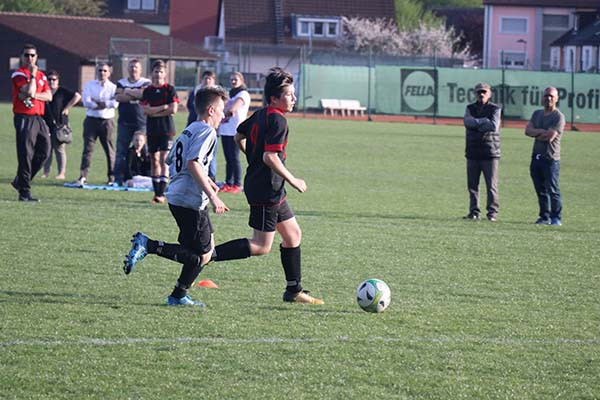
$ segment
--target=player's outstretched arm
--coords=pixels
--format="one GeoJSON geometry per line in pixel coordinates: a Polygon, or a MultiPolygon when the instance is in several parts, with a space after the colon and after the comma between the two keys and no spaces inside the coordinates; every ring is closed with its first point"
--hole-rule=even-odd
{"type": "Polygon", "coordinates": [[[217,214],[222,214],[229,210],[229,209],[222,200],[218,197],[217,192],[211,184],[211,181],[205,173],[197,159],[188,161],[187,167],[194,179],[197,183],[207,195],[213,207],[214,212],[217,214]]]}
{"type": "Polygon", "coordinates": [[[280,160],[276,152],[265,152],[263,155],[263,160],[267,166],[269,166],[272,170],[283,178],[287,182],[293,187],[301,193],[305,192],[307,190],[307,186],[304,180],[294,177],[291,173],[280,160]]]}

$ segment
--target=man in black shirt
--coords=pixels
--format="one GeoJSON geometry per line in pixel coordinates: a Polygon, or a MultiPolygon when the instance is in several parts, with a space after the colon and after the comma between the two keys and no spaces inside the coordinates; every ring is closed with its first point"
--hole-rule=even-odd
{"type": "Polygon", "coordinates": [[[248,166],[244,182],[244,191],[250,207],[249,225],[253,228],[253,239],[238,239],[216,246],[213,256],[214,261],[232,260],[270,253],[276,230],[282,236],[282,242],[280,248],[281,260],[286,280],[286,289],[283,295],[283,301],[312,304],[323,304],[322,300],[313,297],[303,290],[301,283],[301,229],[288,203],[284,183],[288,183],[302,194],[307,188],[305,181],[294,176],[285,166],[289,129],[284,114],[293,110],[296,99],[292,75],[279,68],[272,68],[267,76],[264,93],[269,105],[258,111],[238,126],[235,139],[241,149],[246,155],[248,166]]]}
{"type": "Polygon", "coordinates": [[[468,190],[470,199],[469,212],[463,219],[479,220],[480,216],[479,199],[479,180],[483,172],[487,190],[487,217],[489,221],[496,222],[499,209],[498,184],[498,167],[500,155],[500,136],[499,132],[501,107],[489,101],[492,95],[490,86],[486,83],[480,83],[475,86],[474,90],[477,97],[477,101],[467,106],[464,118],[464,125],[466,129],[466,143],[465,156],[467,160],[467,176],[468,190]]]}
{"type": "Polygon", "coordinates": [[[121,79],[117,82],[116,99],[119,103],[119,116],[117,130],[117,138],[115,164],[114,172],[116,182],[121,186],[125,178],[126,168],[126,155],[134,134],[137,131],[146,132],[146,117],[139,103],[143,93],[144,88],[152,83],[149,79],[142,77],[142,66],[139,60],[131,59],[128,65],[128,76],[121,79]]]}

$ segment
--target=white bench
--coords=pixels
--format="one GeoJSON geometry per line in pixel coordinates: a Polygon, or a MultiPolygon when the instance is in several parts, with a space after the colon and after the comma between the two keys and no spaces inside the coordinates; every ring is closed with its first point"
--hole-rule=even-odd
{"type": "Polygon", "coordinates": [[[342,110],[342,113],[346,113],[346,115],[350,115],[351,112],[354,116],[358,116],[359,112],[361,116],[364,116],[364,113],[366,109],[366,107],[362,106],[361,105],[359,100],[339,100],[340,106],[342,110]]]}
{"type": "Polygon", "coordinates": [[[336,114],[339,110],[342,115],[344,113],[343,112],[340,106],[340,100],[336,99],[322,99],[320,100],[323,110],[323,114],[326,115],[328,111],[332,116],[336,114]]]}

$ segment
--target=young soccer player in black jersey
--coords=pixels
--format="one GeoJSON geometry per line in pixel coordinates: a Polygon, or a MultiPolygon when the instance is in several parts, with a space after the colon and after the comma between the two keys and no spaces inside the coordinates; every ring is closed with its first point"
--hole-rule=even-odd
{"type": "Polygon", "coordinates": [[[295,217],[287,202],[287,197],[284,185],[285,181],[302,194],[307,188],[305,181],[294,176],[285,166],[288,137],[288,125],[284,114],[292,111],[296,100],[293,78],[289,73],[279,68],[272,68],[267,76],[264,91],[268,106],[258,111],[238,126],[235,140],[247,159],[248,165],[244,182],[244,191],[250,206],[249,226],[253,228],[253,235],[251,239],[237,239],[217,246],[213,255],[215,261],[239,259],[270,253],[276,230],[282,236],[280,248],[281,259],[287,283],[283,297],[283,301],[314,304],[323,304],[322,300],[314,298],[303,289],[301,283],[301,230],[295,217]]]}
{"type": "Polygon", "coordinates": [[[177,112],[179,100],[174,87],[166,82],[166,64],[161,60],[157,60],[152,65],[152,84],[144,89],[141,103],[147,118],[147,125],[148,151],[151,157],[153,186],[155,194],[152,200],[153,203],[165,203],[165,191],[168,181],[168,168],[165,160],[168,154],[171,140],[175,133],[173,115],[177,112]]]}

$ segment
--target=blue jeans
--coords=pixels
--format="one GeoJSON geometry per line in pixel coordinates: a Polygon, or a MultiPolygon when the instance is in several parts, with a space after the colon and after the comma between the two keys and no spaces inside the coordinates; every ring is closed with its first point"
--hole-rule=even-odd
{"type": "Polygon", "coordinates": [[[553,218],[561,219],[562,209],[562,204],[561,195],[558,182],[560,169],[560,160],[555,160],[547,159],[540,155],[534,155],[530,165],[530,173],[538,199],[539,205],[539,217],[546,219],[553,218]]]}
{"type": "Polygon", "coordinates": [[[145,132],[145,126],[139,126],[136,124],[118,123],[117,130],[117,136],[116,151],[114,171],[115,179],[119,184],[123,183],[127,174],[127,164],[126,160],[128,149],[132,140],[134,132],[139,130],[145,132]]]}
{"type": "Polygon", "coordinates": [[[225,183],[229,185],[234,185],[241,186],[241,167],[239,155],[239,148],[236,143],[233,136],[223,136],[222,134],[221,139],[225,157],[226,161],[226,176],[225,183]]]}

